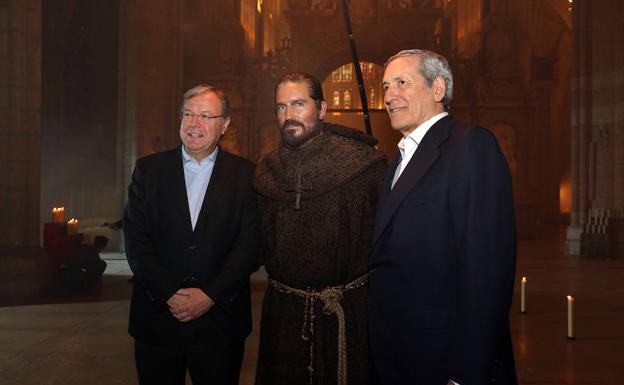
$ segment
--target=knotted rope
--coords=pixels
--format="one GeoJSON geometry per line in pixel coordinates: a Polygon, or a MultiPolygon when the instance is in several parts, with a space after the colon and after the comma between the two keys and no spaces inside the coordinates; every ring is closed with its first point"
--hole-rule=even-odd
{"type": "Polygon", "coordinates": [[[324,288],[320,290],[308,288],[305,290],[294,288],[275,280],[269,279],[270,286],[280,293],[294,295],[305,299],[304,318],[304,322],[302,328],[301,338],[305,341],[309,341],[308,383],[312,385],[314,370],[313,362],[314,330],[314,320],[315,318],[314,309],[316,301],[319,300],[323,302],[323,308],[322,310],[325,315],[335,314],[338,322],[338,337],[337,350],[338,360],[337,371],[338,385],[347,385],[347,354],[344,311],[341,303],[344,292],[358,288],[365,285],[368,279],[368,272],[345,285],[324,288]]]}

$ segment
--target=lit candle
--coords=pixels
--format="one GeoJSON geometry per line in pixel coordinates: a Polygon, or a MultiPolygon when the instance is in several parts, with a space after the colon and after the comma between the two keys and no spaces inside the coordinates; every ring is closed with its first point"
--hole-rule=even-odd
{"type": "Polygon", "coordinates": [[[63,223],[65,222],[65,218],[64,207],[54,207],[52,210],[52,222],[55,223],[63,223]]]}
{"type": "Polygon", "coordinates": [[[573,326],[573,306],[574,298],[568,294],[567,299],[568,321],[568,325],[567,338],[570,339],[574,339],[573,326]]]}
{"type": "Polygon", "coordinates": [[[521,282],[521,295],[520,310],[522,314],[526,313],[525,295],[526,289],[527,280],[526,277],[523,276],[521,282]]]}
{"type": "Polygon", "coordinates": [[[73,235],[77,233],[78,227],[78,220],[74,218],[71,218],[67,223],[67,234],[69,235],[73,235]]]}

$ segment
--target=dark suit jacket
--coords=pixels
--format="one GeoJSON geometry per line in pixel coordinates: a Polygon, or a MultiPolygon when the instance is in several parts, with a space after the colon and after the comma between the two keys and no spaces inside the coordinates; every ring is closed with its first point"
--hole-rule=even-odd
{"type": "Polygon", "coordinates": [[[259,243],[259,218],[255,193],[252,187],[253,166],[251,162],[219,149],[197,222],[193,232],[188,205],[181,151],[179,147],[173,150],[147,156],[138,160],[133,173],[123,224],[127,257],[135,278],[130,314],[129,333],[136,338],[154,343],[189,342],[224,344],[244,339],[250,332],[251,326],[249,275],[256,266],[259,243]],[[169,312],[166,302],[180,287],[199,287],[217,304],[199,319],[186,323],[179,322],[169,312]]]}
{"type": "Polygon", "coordinates": [[[516,380],[508,318],[514,282],[516,247],[514,209],[509,169],[493,135],[484,129],[460,124],[449,116],[441,119],[426,134],[406,168],[392,190],[390,186],[399,159],[389,169],[380,196],[370,262],[373,271],[369,283],[369,318],[371,349],[377,373],[384,385],[443,385],[450,378],[462,385],[482,385],[488,383],[513,384],[516,380]]]}

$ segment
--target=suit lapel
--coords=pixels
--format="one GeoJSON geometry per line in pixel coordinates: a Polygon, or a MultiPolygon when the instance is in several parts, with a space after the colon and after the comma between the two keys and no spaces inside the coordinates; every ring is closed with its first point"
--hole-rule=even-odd
{"type": "Polygon", "coordinates": [[[377,234],[377,228],[381,222],[382,213],[391,191],[391,186],[393,178],[397,168],[400,164],[401,160],[400,152],[397,153],[387,170],[384,182],[381,186],[378,199],[378,203],[376,212],[375,229],[374,234],[377,234]]]}
{"type": "Polygon", "coordinates": [[[384,202],[380,202],[378,214],[376,220],[373,241],[373,249],[396,211],[406,196],[414,187],[431,166],[435,163],[439,156],[439,146],[445,141],[448,136],[449,131],[454,121],[449,115],[441,119],[432,126],[424,137],[408,164],[397,181],[393,189],[389,190],[394,172],[388,174],[383,188],[389,191],[384,202]]]}
{"type": "Polygon", "coordinates": [[[184,231],[188,233],[192,232],[192,227],[189,208],[184,171],[184,167],[182,157],[181,146],[174,153],[174,155],[168,165],[167,179],[171,178],[170,188],[172,197],[171,201],[176,207],[174,209],[182,215],[182,222],[185,226],[184,231]]]}
{"type": "Polygon", "coordinates": [[[400,164],[402,159],[400,154],[397,150],[397,153],[390,166],[386,174],[384,183],[383,187],[384,199],[390,194],[395,173],[400,164]]]}

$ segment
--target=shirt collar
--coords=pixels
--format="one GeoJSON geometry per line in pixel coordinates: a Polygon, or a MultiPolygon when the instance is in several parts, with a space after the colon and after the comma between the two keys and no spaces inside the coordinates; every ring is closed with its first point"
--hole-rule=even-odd
{"type": "Polygon", "coordinates": [[[198,162],[188,154],[186,150],[184,144],[180,147],[182,148],[182,152],[183,164],[186,164],[190,162],[194,162],[199,164],[200,165],[204,165],[215,160],[218,152],[218,145],[215,149],[211,154],[200,162],[198,162]]]}
{"type": "Polygon", "coordinates": [[[407,136],[417,143],[419,145],[423,138],[431,127],[438,121],[449,114],[445,111],[432,117],[424,122],[407,136]]]}
{"type": "Polygon", "coordinates": [[[399,142],[397,146],[398,146],[403,156],[404,156],[404,151],[409,151],[413,147],[417,147],[420,143],[430,128],[438,121],[449,114],[445,111],[432,117],[424,122],[420,125],[407,136],[402,138],[399,142]]]}

